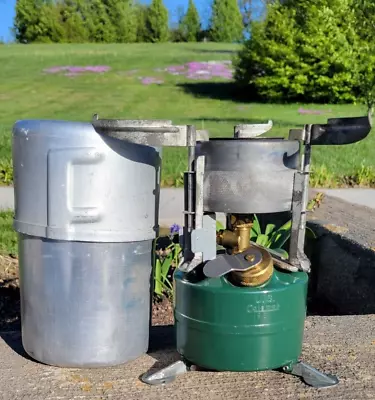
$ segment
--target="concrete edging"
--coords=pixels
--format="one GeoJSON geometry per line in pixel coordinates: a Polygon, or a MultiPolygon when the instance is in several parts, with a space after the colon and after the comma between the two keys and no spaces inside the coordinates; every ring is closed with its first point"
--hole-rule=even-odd
{"type": "Polygon", "coordinates": [[[335,198],[326,197],[320,208],[310,215],[308,224],[314,231],[318,237],[313,250],[310,294],[312,303],[320,315],[375,314],[375,211],[369,208],[348,203],[335,198]]]}

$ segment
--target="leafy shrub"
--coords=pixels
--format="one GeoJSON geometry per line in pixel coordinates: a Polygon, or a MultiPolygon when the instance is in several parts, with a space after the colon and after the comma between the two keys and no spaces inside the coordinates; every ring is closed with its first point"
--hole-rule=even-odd
{"type": "Polygon", "coordinates": [[[9,161],[3,161],[1,162],[0,163],[0,182],[6,185],[12,185],[13,183],[13,167],[11,162],[9,161]]]}
{"type": "Polygon", "coordinates": [[[162,238],[158,238],[155,242],[154,253],[154,295],[158,297],[165,295],[170,299],[173,295],[173,287],[172,282],[174,269],[178,266],[182,252],[182,249],[178,241],[178,235],[180,228],[176,223],[170,227],[170,233],[167,239],[169,243],[167,246],[159,245],[162,238]]]}
{"type": "Polygon", "coordinates": [[[235,61],[235,77],[238,83],[244,85],[253,96],[268,101],[296,101],[333,103],[356,101],[358,91],[360,71],[362,67],[360,56],[363,45],[356,30],[357,22],[355,13],[352,9],[352,0],[317,0],[305,1],[296,1],[276,2],[268,6],[268,12],[264,21],[252,23],[251,37],[245,44],[235,61]]]}

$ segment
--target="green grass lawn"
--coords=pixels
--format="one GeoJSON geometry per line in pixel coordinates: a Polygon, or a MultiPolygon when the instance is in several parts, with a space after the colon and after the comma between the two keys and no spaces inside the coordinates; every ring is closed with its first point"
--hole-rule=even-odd
{"type": "Polygon", "coordinates": [[[0,214],[0,254],[8,254],[17,255],[18,251],[17,246],[17,236],[15,232],[12,227],[13,219],[13,212],[3,211],[0,214]]]}
{"type": "MultiPolygon", "coordinates": [[[[236,123],[275,121],[272,135],[286,136],[289,128],[301,126],[306,123],[325,122],[328,117],[365,115],[364,107],[352,105],[301,105],[297,104],[283,105],[246,103],[234,97],[232,83],[189,81],[186,77],[174,76],[161,72],[155,72],[154,69],[194,61],[227,60],[233,57],[238,47],[234,45],[207,43],[193,44],[131,44],[95,45],[0,45],[0,170],[5,169],[11,158],[11,127],[16,120],[29,118],[44,119],[60,119],[90,121],[94,112],[106,118],[145,119],[170,119],[177,124],[194,124],[199,128],[208,129],[212,136],[230,136],[236,123]],[[88,74],[76,77],[68,77],[61,75],[49,75],[42,72],[45,68],[64,65],[84,66],[89,65],[108,65],[113,69],[105,74],[88,74]],[[164,80],[165,84],[145,86],[139,80],[138,76],[155,76],[164,80]],[[325,111],[324,115],[301,115],[297,112],[300,107],[325,111]]],[[[374,158],[375,137],[371,135],[364,142],[346,147],[314,148],[313,157],[315,174],[312,183],[316,186],[336,186],[347,182],[353,177],[356,184],[375,185],[374,158]]],[[[179,175],[185,168],[184,150],[179,149],[166,149],[163,168],[163,182],[167,185],[174,185],[179,175]]]]}

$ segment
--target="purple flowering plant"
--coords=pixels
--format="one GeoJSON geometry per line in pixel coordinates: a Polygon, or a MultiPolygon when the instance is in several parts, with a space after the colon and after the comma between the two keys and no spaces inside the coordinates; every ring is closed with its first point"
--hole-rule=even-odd
{"type": "MultiPolygon", "coordinates": [[[[160,73],[164,72],[170,75],[184,77],[190,80],[202,80],[207,81],[216,78],[220,78],[228,80],[233,80],[233,74],[232,65],[231,61],[215,61],[197,62],[193,61],[182,65],[172,65],[165,68],[155,68],[154,72],[160,73]]],[[[139,77],[142,84],[147,85],[164,83],[164,80],[153,77],[139,77]]]]}
{"type": "MultiPolygon", "coordinates": [[[[172,65],[165,68],[155,68],[153,72],[161,73],[165,73],[170,75],[184,77],[190,80],[202,80],[207,81],[215,78],[219,78],[232,81],[233,77],[232,62],[227,60],[228,61],[210,61],[200,62],[194,61],[179,65],[172,65]]],[[[47,74],[62,74],[68,77],[74,77],[89,73],[94,74],[103,74],[109,72],[112,67],[104,65],[89,66],[55,66],[44,69],[43,72],[47,74]]],[[[164,83],[164,80],[160,78],[152,76],[137,76],[143,85],[160,85],[164,83]]],[[[127,75],[133,75],[139,70],[131,70],[126,72],[127,75]]]]}

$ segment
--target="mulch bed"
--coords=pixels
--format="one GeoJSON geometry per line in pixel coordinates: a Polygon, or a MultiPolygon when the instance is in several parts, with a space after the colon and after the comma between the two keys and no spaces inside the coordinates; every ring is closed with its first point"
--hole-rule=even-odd
{"type": "Polygon", "coordinates": [[[20,306],[19,283],[19,279],[18,260],[9,256],[0,256],[0,331],[14,331],[20,329],[20,306]]]}
{"type": "Polygon", "coordinates": [[[152,313],[152,322],[153,326],[170,325],[174,325],[173,308],[172,302],[168,299],[164,297],[162,300],[158,300],[154,301],[152,313]]]}
{"type": "MultiPolygon", "coordinates": [[[[5,331],[15,331],[20,330],[21,325],[20,320],[20,304],[19,279],[18,260],[9,256],[0,256],[0,332],[5,331]]],[[[173,314],[173,307],[171,301],[166,298],[161,299],[155,299],[154,302],[152,312],[152,322],[154,326],[170,325],[174,323],[173,314]]]]}

